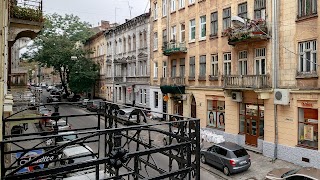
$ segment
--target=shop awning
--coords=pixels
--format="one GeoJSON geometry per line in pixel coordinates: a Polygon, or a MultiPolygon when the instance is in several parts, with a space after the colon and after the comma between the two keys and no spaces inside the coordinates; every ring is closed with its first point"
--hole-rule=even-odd
{"type": "Polygon", "coordinates": [[[166,93],[175,94],[185,94],[185,86],[173,86],[163,85],[165,86],[160,86],[160,88],[163,94],[168,94],[166,93]]]}

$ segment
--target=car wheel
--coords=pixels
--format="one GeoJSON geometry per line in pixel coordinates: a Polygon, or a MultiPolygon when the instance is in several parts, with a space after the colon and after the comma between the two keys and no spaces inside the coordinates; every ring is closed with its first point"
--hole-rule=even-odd
{"type": "Polygon", "coordinates": [[[168,145],[167,140],[165,139],[163,139],[163,142],[164,146],[168,145]]]}
{"type": "Polygon", "coordinates": [[[204,165],[206,163],[206,159],[204,155],[201,155],[201,161],[204,165]]]}
{"type": "Polygon", "coordinates": [[[229,169],[226,165],[223,169],[223,173],[228,176],[230,175],[229,169]]]}

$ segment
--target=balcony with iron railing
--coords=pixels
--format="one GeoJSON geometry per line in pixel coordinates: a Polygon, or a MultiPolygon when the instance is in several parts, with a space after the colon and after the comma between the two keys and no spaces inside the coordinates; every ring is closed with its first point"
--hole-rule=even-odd
{"type": "Polygon", "coordinates": [[[28,21],[37,22],[43,22],[43,21],[42,0],[10,0],[10,18],[11,18],[28,21]]]}
{"type": "Polygon", "coordinates": [[[232,75],[224,76],[224,88],[235,89],[266,89],[271,88],[271,82],[270,77],[267,73],[266,75],[232,75]]]}
{"type": "Polygon", "coordinates": [[[160,85],[174,86],[175,85],[184,86],[185,84],[185,77],[164,77],[160,79],[160,85]]]}
{"type": "Polygon", "coordinates": [[[173,41],[169,42],[164,42],[163,44],[163,48],[162,46],[163,53],[165,56],[169,56],[173,54],[185,53],[187,52],[186,43],[184,42],[180,42],[173,41]]]}

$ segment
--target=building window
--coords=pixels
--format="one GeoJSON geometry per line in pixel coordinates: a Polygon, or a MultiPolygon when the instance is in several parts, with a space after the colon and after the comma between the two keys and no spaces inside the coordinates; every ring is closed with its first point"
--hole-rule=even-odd
{"type": "Polygon", "coordinates": [[[299,72],[308,72],[306,73],[316,72],[317,70],[317,44],[316,40],[311,40],[313,41],[309,41],[301,42],[299,44],[299,72]]]}
{"type": "Polygon", "coordinates": [[[317,0],[298,0],[298,17],[302,17],[311,15],[316,14],[317,14],[317,0]]]}
{"type": "Polygon", "coordinates": [[[176,38],[176,26],[172,26],[174,27],[171,27],[171,41],[175,42],[176,38]]]}
{"type": "Polygon", "coordinates": [[[185,60],[186,59],[182,58],[180,60],[180,75],[181,79],[183,77],[185,77],[185,60]]]}
{"type": "Polygon", "coordinates": [[[211,76],[213,76],[217,77],[218,75],[218,56],[219,55],[215,54],[213,56],[212,54],[211,67],[211,76]]]}
{"type": "Polygon", "coordinates": [[[144,35],[144,47],[147,47],[147,32],[145,30],[144,35]]]}
{"type": "Polygon", "coordinates": [[[265,18],[266,10],[266,0],[255,0],[254,5],[254,19],[267,19],[265,18]]]}
{"type": "Polygon", "coordinates": [[[224,75],[231,75],[231,53],[224,53],[224,75]]]}
{"type": "Polygon", "coordinates": [[[185,42],[185,24],[180,24],[180,42],[185,42]]]}
{"type": "Polygon", "coordinates": [[[158,62],[155,62],[154,65],[154,77],[155,79],[158,78],[158,62]]]}
{"type": "Polygon", "coordinates": [[[133,51],[137,50],[136,49],[136,37],[133,33],[133,51]]]}
{"type": "Polygon", "coordinates": [[[171,76],[173,79],[176,75],[176,69],[177,61],[176,60],[172,60],[172,65],[171,72],[171,76]]]}
{"type": "Polygon", "coordinates": [[[185,6],[185,0],[179,0],[179,8],[184,8],[185,6]]]}
{"type": "Polygon", "coordinates": [[[225,129],[225,103],[224,101],[208,100],[207,101],[207,126],[216,128],[225,129]]]}
{"type": "Polygon", "coordinates": [[[163,0],[162,3],[162,15],[164,18],[167,14],[167,0],[163,0]]]}
{"type": "Polygon", "coordinates": [[[303,108],[299,108],[298,110],[299,122],[298,137],[298,141],[299,145],[316,149],[318,149],[318,111],[317,109],[303,108]]]}
{"type": "Polygon", "coordinates": [[[189,5],[192,4],[196,3],[195,2],[195,0],[189,0],[189,5]]]}
{"type": "Polygon", "coordinates": [[[195,40],[195,33],[196,29],[195,24],[195,19],[191,20],[190,21],[189,36],[189,39],[190,41],[195,40]]]}
{"type": "Polygon", "coordinates": [[[132,50],[131,47],[131,37],[129,35],[128,40],[128,51],[130,52],[132,50]]]}
{"type": "Polygon", "coordinates": [[[164,60],[163,63],[163,77],[167,77],[167,64],[164,60]]]}
{"type": "Polygon", "coordinates": [[[240,51],[238,54],[239,70],[239,74],[242,75],[247,75],[247,51],[240,51]]]}
{"type": "Polygon", "coordinates": [[[125,54],[127,50],[126,47],[126,39],[124,37],[123,42],[123,50],[125,54]]]}
{"type": "Polygon", "coordinates": [[[139,47],[142,48],[143,48],[144,44],[143,46],[143,35],[144,34],[140,33],[139,38],[139,47]]]}
{"type": "Polygon", "coordinates": [[[136,76],[136,63],[132,63],[132,76],[136,76]]]}
{"type": "Polygon", "coordinates": [[[223,30],[225,30],[230,27],[231,27],[231,8],[229,7],[230,8],[223,9],[223,30]]]}
{"type": "Polygon", "coordinates": [[[122,89],[123,88],[119,87],[119,100],[122,100],[122,95],[121,97],[122,93],[122,89]]]}
{"type": "Polygon", "coordinates": [[[238,16],[243,18],[246,19],[247,17],[247,3],[241,3],[243,4],[239,4],[238,7],[238,16]]]}
{"type": "Polygon", "coordinates": [[[200,60],[199,73],[200,78],[201,77],[205,77],[206,75],[206,55],[202,55],[201,57],[200,55],[200,60]]]}
{"type": "Polygon", "coordinates": [[[257,48],[259,49],[255,49],[255,74],[258,75],[265,75],[266,73],[266,49],[264,48],[257,48]]]}
{"type": "Polygon", "coordinates": [[[167,42],[167,30],[165,28],[162,32],[162,36],[163,42],[167,42]]]}
{"type": "Polygon", "coordinates": [[[200,39],[205,39],[206,37],[206,16],[201,16],[200,19],[200,39]]]}
{"type": "Polygon", "coordinates": [[[143,63],[143,69],[144,75],[147,75],[147,62],[145,60],[143,63]]]}
{"type": "Polygon", "coordinates": [[[176,2],[175,1],[177,0],[171,0],[171,12],[174,12],[176,9],[176,2]]]}
{"type": "Polygon", "coordinates": [[[140,66],[140,74],[142,77],[143,73],[143,62],[141,61],[139,62],[140,66]]]}
{"type": "Polygon", "coordinates": [[[142,104],[143,100],[143,91],[144,90],[140,89],[140,104],[142,104]]]}
{"type": "Polygon", "coordinates": [[[128,101],[131,102],[132,100],[132,92],[130,91],[128,91],[128,101]]]}
{"type": "Polygon", "coordinates": [[[144,89],[144,104],[148,103],[147,102],[147,91],[148,90],[144,89]]]}
{"type": "Polygon", "coordinates": [[[189,61],[190,66],[189,69],[190,67],[189,72],[189,77],[194,78],[195,76],[195,57],[193,56],[194,57],[190,57],[190,63],[189,61]]]}
{"type": "Polygon", "coordinates": [[[217,36],[218,28],[218,14],[217,12],[213,12],[212,14],[211,12],[211,35],[213,36],[217,36]]]}
{"type": "Polygon", "coordinates": [[[155,97],[154,101],[155,99],[154,103],[154,107],[157,108],[159,107],[159,93],[158,92],[154,92],[154,99],[155,97]]]}
{"type": "Polygon", "coordinates": [[[157,2],[155,2],[154,5],[154,20],[157,20],[158,16],[158,11],[157,10],[158,6],[157,8],[157,2]]]}
{"type": "Polygon", "coordinates": [[[154,34],[154,50],[157,50],[158,48],[158,34],[156,31],[154,34]]]}

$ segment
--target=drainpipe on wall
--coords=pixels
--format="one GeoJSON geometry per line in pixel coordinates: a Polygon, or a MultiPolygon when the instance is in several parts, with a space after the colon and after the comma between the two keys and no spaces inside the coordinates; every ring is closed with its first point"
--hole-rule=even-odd
{"type": "MultiPolygon", "coordinates": [[[[278,19],[279,15],[278,12],[279,5],[278,0],[273,0],[272,3],[272,48],[273,52],[272,56],[273,74],[273,89],[276,89],[278,86],[278,78],[279,50],[279,45],[278,40],[279,42],[278,33],[278,19]]],[[[274,149],[274,156],[273,160],[274,162],[277,158],[278,148],[278,125],[277,110],[277,106],[278,105],[274,104],[274,126],[275,130],[274,149]]]]}

